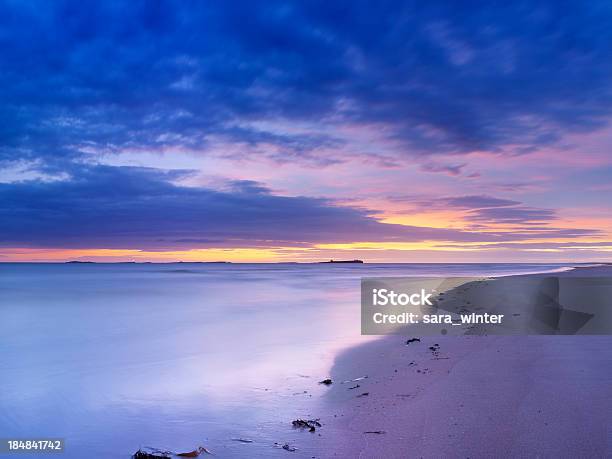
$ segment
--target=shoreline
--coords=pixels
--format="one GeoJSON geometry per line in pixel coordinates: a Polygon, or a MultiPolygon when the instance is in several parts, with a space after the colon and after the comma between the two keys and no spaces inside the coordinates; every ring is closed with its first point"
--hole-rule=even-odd
{"type": "MultiPolygon", "coordinates": [[[[589,335],[569,336],[430,336],[406,345],[406,339],[412,335],[390,335],[347,350],[337,357],[330,374],[335,382],[324,396],[322,419],[325,423],[320,436],[311,444],[319,453],[317,457],[493,457],[500,455],[518,457],[529,451],[532,456],[555,457],[605,457],[612,446],[612,336],[589,335]],[[368,376],[350,385],[341,382],[368,376]]],[[[577,267],[559,274],[564,277],[611,275],[612,269],[608,264],[587,267],[577,267]]],[[[547,276],[553,273],[536,273],[509,277],[519,279],[547,276]]]]}
{"type": "MultiPolygon", "coordinates": [[[[14,269],[2,278],[14,286],[5,303],[30,306],[24,317],[22,307],[12,309],[16,319],[36,318],[29,326],[71,321],[79,324],[78,333],[62,335],[39,333],[3,335],[9,358],[3,365],[8,381],[2,399],[20,424],[4,422],[12,435],[19,435],[18,425],[30,426],[35,422],[30,415],[36,409],[36,423],[71,439],[68,455],[129,456],[148,445],[176,451],[189,451],[201,445],[220,457],[296,457],[303,458],[354,457],[476,457],[496,454],[493,445],[500,444],[509,451],[529,436],[534,414],[527,409],[539,403],[527,400],[533,385],[547,405],[536,416],[563,433],[555,442],[574,441],[571,428],[583,428],[581,438],[593,431],[597,437],[583,449],[591,458],[604,456],[612,382],[611,337],[581,337],[419,336],[419,331],[390,336],[359,336],[358,283],[363,272],[376,276],[439,276],[431,266],[353,271],[345,275],[342,270],[318,269],[310,276],[307,269],[267,270],[251,267],[220,275],[225,269],[128,268],[101,270],[74,283],[75,273],[89,272],[96,264],[82,269],[14,269]],[[318,419],[314,433],[292,421],[318,419]],[[202,292],[219,288],[223,295],[211,296],[203,309],[202,292]],[[545,398],[558,391],[569,401],[570,410],[562,411],[565,401],[545,398]],[[55,396],[41,401],[23,396],[44,391],[55,396]],[[83,401],[82,405],[65,405],[64,396],[83,401]],[[559,426],[555,418],[570,419],[576,413],[576,419],[559,426]],[[528,416],[511,410],[518,406],[526,407],[528,416]],[[139,332],[156,328],[154,339],[139,332]],[[79,352],[74,354],[67,342],[78,343],[79,352]],[[406,338],[421,337],[421,341],[406,345],[406,338]],[[169,308],[169,301],[184,305],[178,309],[169,308]],[[22,355],[40,359],[22,363],[22,355]],[[65,424],[56,427],[57,412],[65,424]],[[331,376],[333,385],[319,384],[331,376]],[[38,378],[29,377],[35,364],[38,378]],[[210,270],[211,276],[194,276],[210,270]],[[88,295],[94,285],[98,295],[88,295]],[[154,382],[141,386],[142,379],[154,382]]],[[[561,273],[507,274],[517,269],[506,265],[473,274],[483,281],[472,291],[486,290],[488,284],[545,276],[570,278],[610,267],[600,265],[561,273]]],[[[440,290],[457,292],[445,295],[444,305],[469,296],[462,270],[449,270],[458,282],[443,282],[440,290]]],[[[535,445],[533,451],[542,455],[562,454],[562,449],[542,451],[535,445]]],[[[581,456],[582,449],[572,447],[573,456],[581,456]]]]}

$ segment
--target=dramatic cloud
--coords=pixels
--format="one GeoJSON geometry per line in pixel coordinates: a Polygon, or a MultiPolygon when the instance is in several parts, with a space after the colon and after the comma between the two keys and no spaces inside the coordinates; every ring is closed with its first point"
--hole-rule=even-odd
{"type": "MultiPolygon", "coordinates": [[[[396,154],[462,153],[481,150],[521,154],[558,141],[566,132],[583,132],[602,127],[610,114],[612,79],[612,9],[607,2],[468,2],[371,3],[359,1],[308,2],[157,2],[100,2],[83,7],[82,2],[4,2],[0,8],[0,98],[0,160],[44,158],[51,167],[63,158],[73,158],[84,152],[111,152],[129,148],[183,148],[205,151],[212,140],[243,144],[276,146],[270,156],[277,160],[338,161],[327,147],[343,145],[347,137],[337,133],[322,134],[321,126],[384,126],[384,137],[400,146],[396,154]],[[286,127],[296,123],[310,123],[306,132],[295,133],[286,127]],[[256,125],[262,119],[269,121],[267,126],[256,125]]],[[[458,174],[460,166],[446,171],[458,174]]]]}
{"type": "Polygon", "coordinates": [[[172,183],[190,172],[184,171],[166,172],[148,169],[100,167],[80,168],[71,180],[50,182],[30,181],[0,185],[0,232],[3,246],[62,247],[86,247],[160,249],[188,248],[196,246],[266,246],[303,245],[326,242],[379,241],[416,241],[429,240],[468,241],[498,240],[498,235],[481,235],[463,231],[384,224],[369,216],[367,212],[346,207],[338,207],[323,199],[275,196],[259,184],[247,181],[229,183],[228,191],[179,186],[172,183]]]}
{"type": "Polygon", "coordinates": [[[465,2],[437,1],[412,3],[351,1],[187,2],[175,0],[83,3],[71,0],[41,1],[0,3],[0,245],[4,247],[98,247],[161,250],[219,247],[311,247],[318,244],[364,242],[398,243],[501,244],[546,238],[608,239],[606,184],[609,180],[607,126],[612,110],[612,8],[607,2],[465,2]],[[383,223],[388,216],[418,223],[421,227],[383,223]],[[598,137],[582,152],[582,139],[598,137]]]}
{"type": "MultiPolygon", "coordinates": [[[[536,229],[531,233],[514,232],[510,234],[491,232],[480,233],[457,230],[386,224],[379,222],[366,211],[348,207],[338,207],[328,200],[303,197],[285,197],[275,195],[258,183],[250,181],[235,181],[229,183],[226,191],[181,186],[173,183],[191,172],[183,171],[165,172],[151,169],[97,166],[80,168],[71,180],[49,182],[29,181],[0,185],[0,232],[3,246],[40,247],[95,247],[110,248],[169,249],[201,247],[235,247],[306,246],[318,243],[349,243],[355,241],[403,242],[438,241],[471,242],[500,242],[528,237],[556,237],[565,231],[552,228],[536,229]]],[[[591,230],[571,230],[580,234],[591,234],[591,230]]]]}

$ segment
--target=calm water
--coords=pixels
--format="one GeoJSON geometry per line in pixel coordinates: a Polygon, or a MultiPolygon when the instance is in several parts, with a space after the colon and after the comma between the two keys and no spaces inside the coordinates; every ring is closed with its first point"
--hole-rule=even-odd
{"type": "Polygon", "coordinates": [[[469,264],[301,265],[197,264],[0,264],[0,437],[65,437],[68,451],[61,457],[127,457],[142,445],[185,451],[203,444],[221,457],[286,457],[287,452],[273,447],[274,442],[294,442],[300,434],[289,427],[291,419],[315,414],[324,389],[316,383],[327,376],[338,351],[371,338],[360,337],[359,283],[360,277],[407,275],[496,275],[557,270],[564,265],[469,264]],[[239,443],[231,438],[250,438],[254,443],[239,443]]]}

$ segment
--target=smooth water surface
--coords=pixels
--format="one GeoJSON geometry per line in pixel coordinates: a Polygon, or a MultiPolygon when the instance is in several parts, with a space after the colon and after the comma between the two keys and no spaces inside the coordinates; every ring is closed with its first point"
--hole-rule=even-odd
{"type": "Polygon", "coordinates": [[[432,275],[449,276],[499,275],[560,270],[564,265],[473,264],[363,264],[123,264],[0,264],[0,431],[3,437],[65,437],[67,457],[128,457],[142,445],[177,450],[190,450],[202,444],[221,457],[283,457],[288,453],[273,446],[293,441],[302,433],[291,430],[291,419],[316,415],[317,399],[326,389],[316,382],[326,377],[339,351],[372,338],[360,336],[360,277],[432,275]],[[231,440],[239,438],[254,440],[249,444],[231,440]]]}

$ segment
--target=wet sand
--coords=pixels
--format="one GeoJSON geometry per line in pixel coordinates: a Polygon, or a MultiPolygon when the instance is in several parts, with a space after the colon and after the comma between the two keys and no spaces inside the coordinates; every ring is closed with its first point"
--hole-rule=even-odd
{"type": "MultiPolygon", "coordinates": [[[[317,457],[403,458],[414,457],[610,457],[612,453],[612,336],[447,336],[427,337],[406,345],[406,339],[416,335],[388,336],[345,352],[337,358],[331,374],[334,382],[325,396],[325,412],[320,414],[324,427],[319,430],[320,435],[309,441],[318,452],[317,457]]],[[[612,276],[610,267],[576,269],[563,276],[612,276]]],[[[516,276],[517,286],[532,276],[516,276]]]]}

